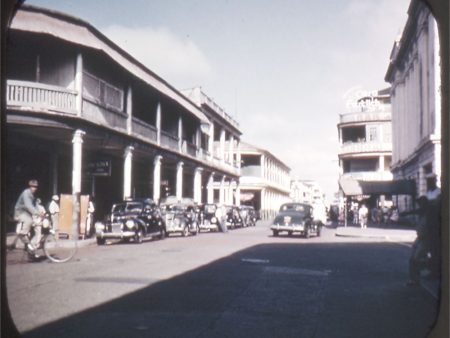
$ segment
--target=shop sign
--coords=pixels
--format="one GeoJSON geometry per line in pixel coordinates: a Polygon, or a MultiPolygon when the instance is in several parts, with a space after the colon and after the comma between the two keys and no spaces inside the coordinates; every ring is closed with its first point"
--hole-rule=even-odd
{"type": "Polygon", "coordinates": [[[98,161],[93,161],[88,163],[87,166],[87,174],[91,176],[111,176],[111,160],[96,160],[98,161]]]}

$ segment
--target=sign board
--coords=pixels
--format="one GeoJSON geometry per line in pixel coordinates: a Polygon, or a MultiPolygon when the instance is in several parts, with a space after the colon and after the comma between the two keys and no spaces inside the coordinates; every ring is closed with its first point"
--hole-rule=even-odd
{"type": "Polygon", "coordinates": [[[87,175],[92,176],[111,176],[111,160],[95,160],[97,161],[88,162],[86,166],[87,170],[87,175]]]}

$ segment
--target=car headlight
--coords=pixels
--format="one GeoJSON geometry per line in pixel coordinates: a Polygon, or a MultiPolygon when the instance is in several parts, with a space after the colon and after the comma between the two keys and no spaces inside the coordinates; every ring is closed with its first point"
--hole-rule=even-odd
{"type": "Polygon", "coordinates": [[[216,223],[217,222],[217,218],[216,217],[212,217],[211,219],[211,223],[216,223]]]}
{"type": "Polygon", "coordinates": [[[133,220],[127,220],[125,224],[126,227],[130,229],[134,228],[136,224],[135,223],[133,220]]]}
{"type": "Polygon", "coordinates": [[[96,222],[95,224],[95,228],[97,231],[101,231],[105,229],[105,225],[104,224],[100,222],[96,222]]]}

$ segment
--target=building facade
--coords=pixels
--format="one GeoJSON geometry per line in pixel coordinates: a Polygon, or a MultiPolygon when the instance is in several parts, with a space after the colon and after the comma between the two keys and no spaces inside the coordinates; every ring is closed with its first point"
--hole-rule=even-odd
{"type": "MultiPolygon", "coordinates": [[[[441,168],[441,107],[439,41],[436,21],[427,6],[422,1],[412,0],[408,12],[408,18],[400,39],[394,43],[385,79],[391,86],[393,138],[393,157],[391,167],[394,180],[405,179],[413,179],[416,183],[416,196],[424,195],[427,189],[426,182],[428,176],[435,174],[440,182],[441,168]]],[[[413,205],[412,196],[399,196],[398,204],[400,209],[411,209],[413,205]]]]}
{"type": "Polygon", "coordinates": [[[316,181],[310,180],[301,180],[297,179],[291,181],[290,192],[290,198],[295,202],[311,204],[317,203],[319,202],[323,204],[325,203],[324,196],[321,186],[316,181]]]}
{"type": "Polygon", "coordinates": [[[282,203],[290,202],[290,168],[268,151],[251,145],[242,141],[240,145],[241,167],[241,175],[239,183],[241,203],[252,205],[259,211],[262,219],[267,219],[274,217],[282,203]]]}
{"type": "MultiPolygon", "coordinates": [[[[239,148],[241,134],[238,122],[233,118],[211,98],[202,91],[201,87],[195,87],[181,92],[198,106],[210,122],[210,127],[206,137],[202,140],[205,149],[204,153],[214,162],[219,165],[235,170],[240,174],[240,166],[241,160],[239,148]]],[[[217,203],[231,205],[239,205],[240,201],[238,183],[240,181],[233,176],[216,174],[215,176],[220,178],[213,183],[214,189],[213,194],[208,196],[207,203],[217,203]]]]}
{"type": "Polygon", "coordinates": [[[201,204],[214,196],[214,182],[228,181],[237,183],[228,189],[236,189],[239,178],[239,162],[236,155],[231,156],[232,146],[239,143],[240,132],[237,124],[229,121],[214,109],[205,110],[203,106],[195,103],[113,43],[87,22],[55,11],[29,6],[22,6],[15,16],[8,32],[6,99],[7,146],[6,150],[7,168],[6,200],[8,212],[12,212],[15,200],[32,177],[40,181],[39,196],[45,202],[54,194],[85,194],[95,197],[97,218],[108,212],[112,203],[130,197],[152,197],[156,202],[166,196],[191,197],[201,204]],[[215,129],[220,136],[218,144],[215,129]],[[230,146],[226,148],[227,135],[230,146]]]}
{"type": "MultiPolygon", "coordinates": [[[[342,189],[345,180],[366,181],[391,181],[393,176],[390,171],[390,167],[392,159],[392,134],[390,97],[389,88],[373,92],[369,92],[357,90],[348,94],[347,101],[347,112],[340,115],[338,127],[340,149],[338,154],[340,171],[340,184],[342,189]]],[[[370,196],[371,199],[370,204],[374,207],[384,203],[385,196],[370,196]]],[[[368,195],[363,198],[369,198],[368,195]]]]}

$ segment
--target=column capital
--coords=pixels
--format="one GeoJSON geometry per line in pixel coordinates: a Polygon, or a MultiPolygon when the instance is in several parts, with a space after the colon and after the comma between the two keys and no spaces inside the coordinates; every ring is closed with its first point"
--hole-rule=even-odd
{"type": "Polygon", "coordinates": [[[78,129],[74,132],[73,136],[72,143],[83,143],[83,137],[86,133],[82,130],[78,129]]]}
{"type": "Polygon", "coordinates": [[[163,158],[161,155],[156,155],[154,159],[154,165],[158,165],[162,163],[161,162],[163,158]]]}
{"type": "Polygon", "coordinates": [[[184,163],[184,162],[181,161],[177,163],[177,170],[178,170],[183,167],[184,163]]]}
{"type": "Polygon", "coordinates": [[[204,168],[202,167],[196,167],[195,170],[195,172],[202,173],[204,170],[204,168]]]}
{"type": "Polygon", "coordinates": [[[125,149],[124,154],[126,158],[127,156],[132,155],[133,151],[134,151],[134,147],[132,146],[127,146],[125,149]]]}

